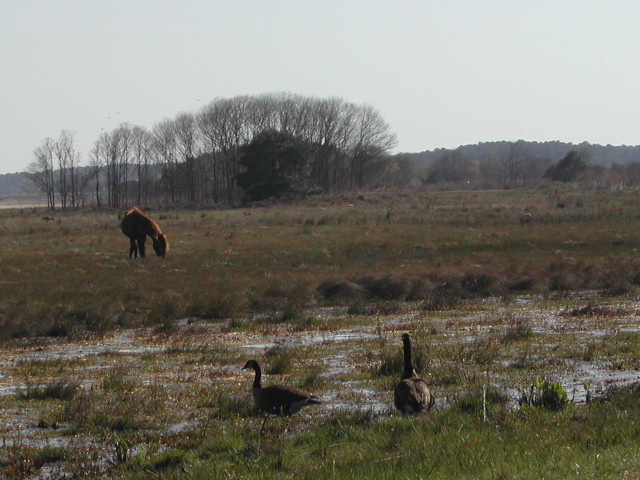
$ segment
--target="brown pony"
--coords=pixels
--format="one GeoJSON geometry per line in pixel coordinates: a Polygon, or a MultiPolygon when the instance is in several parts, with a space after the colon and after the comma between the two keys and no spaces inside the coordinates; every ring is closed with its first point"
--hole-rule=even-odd
{"type": "Polygon", "coordinates": [[[136,259],[139,249],[140,257],[145,257],[145,242],[147,234],[153,240],[153,248],[157,255],[164,258],[169,246],[166,235],[162,232],[158,224],[149,217],[144,211],[137,207],[133,207],[125,212],[121,222],[121,230],[130,240],[130,259],[133,254],[136,259]]]}

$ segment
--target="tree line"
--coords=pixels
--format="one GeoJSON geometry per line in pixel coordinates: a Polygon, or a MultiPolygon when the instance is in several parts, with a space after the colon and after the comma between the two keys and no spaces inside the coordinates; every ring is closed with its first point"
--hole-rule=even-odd
{"type": "Polygon", "coordinates": [[[195,113],[182,113],[173,118],[159,121],[150,129],[125,123],[110,131],[103,132],[95,141],[83,166],[71,131],[62,131],[57,139],[47,138],[34,150],[35,160],[27,167],[30,178],[46,198],[49,208],[75,208],[90,205],[118,208],[132,204],[197,205],[221,204],[236,205],[242,202],[290,196],[302,196],[317,192],[333,193],[378,186],[400,189],[413,187],[432,189],[463,188],[521,188],[552,182],[575,182],[590,188],[640,187],[640,147],[580,144],[576,146],[559,142],[491,142],[421,153],[389,155],[397,140],[377,110],[370,106],[353,104],[338,98],[317,98],[284,93],[255,96],[242,96],[214,100],[195,113]]]}
{"type": "Polygon", "coordinates": [[[376,182],[380,175],[389,170],[390,160],[388,153],[396,144],[396,138],[377,110],[369,105],[357,105],[338,98],[317,98],[283,93],[215,99],[196,113],[186,112],[158,122],[150,128],[124,123],[112,130],[101,133],[88,154],[86,165],[82,166],[72,132],[62,131],[58,139],[46,138],[34,151],[35,159],[27,169],[32,180],[46,197],[49,208],[77,208],[93,202],[98,207],[117,208],[132,204],[237,204],[242,201],[313,191],[330,193],[363,188],[376,182]],[[279,170],[275,178],[281,186],[264,185],[264,166],[260,167],[261,162],[279,170]],[[282,189],[282,178],[286,179],[286,188],[282,189]]]}
{"type": "MultiPolygon", "coordinates": [[[[638,147],[619,147],[624,155],[628,158],[625,163],[607,162],[607,157],[602,157],[602,148],[584,143],[569,149],[564,143],[562,157],[555,159],[540,153],[539,143],[521,140],[514,142],[494,142],[489,151],[484,144],[475,149],[470,145],[451,150],[440,149],[435,152],[424,152],[414,156],[420,160],[419,175],[423,187],[434,189],[467,188],[485,189],[494,188],[515,188],[530,187],[552,182],[573,183],[585,188],[611,188],[640,187],[640,157],[630,157],[629,153],[638,147]],[[592,150],[599,151],[598,163],[593,161],[592,150]],[[609,163],[608,167],[601,163],[609,163]]],[[[617,147],[607,146],[606,150],[611,151],[617,147]]],[[[611,158],[619,158],[614,151],[611,158]]],[[[560,142],[548,142],[553,146],[560,142]]]]}

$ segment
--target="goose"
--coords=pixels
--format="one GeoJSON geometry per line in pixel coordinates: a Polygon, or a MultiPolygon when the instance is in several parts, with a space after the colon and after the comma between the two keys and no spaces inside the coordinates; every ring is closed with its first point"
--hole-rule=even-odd
{"type": "Polygon", "coordinates": [[[414,414],[427,412],[431,409],[435,401],[425,381],[419,378],[412,365],[411,350],[411,340],[409,334],[405,332],[402,336],[404,355],[404,369],[401,381],[395,388],[394,393],[394,404],[397,409],[406,414],[414,414]]]}
{"type": "Polygon", "coordinates": [[[319,399],[314,395],[289,386],[274,385],[262,387],[261,382],[261,368],[256,360],[249,360],[241,370],[252,369],[256,372],[252,388],[253,397],[257,408],[264,412],[275,414],[291,415],[297,412],[306,405],[317,404],[321,403],[319,399]]]}

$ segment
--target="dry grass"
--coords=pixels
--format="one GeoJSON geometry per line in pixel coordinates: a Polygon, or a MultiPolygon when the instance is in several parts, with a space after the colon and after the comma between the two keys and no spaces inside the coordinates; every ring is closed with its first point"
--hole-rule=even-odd
{"type": "Polygon", "coordinates": [[[627,295],[640,281],[640,266],[634,250],[640,243],[638,230],[616,228],[637,217],[638,199],[631,194],[576,193],[538,190],[511,192],[452,192],[404,195],[385,193],[367,194],[362,201],[355,198],[317,200],[291,206],[222,211],[152,211],[170,238],[172,248],[165,262],[153,257],[129,262],[126,238],[120,233],[116,212],[59,212],[55,224],[41,222],[41,211],[0,211],[0,235],[4,240],[0,260],[3,281],[0,296],[0,320],[3,338],[46,335],[76,337],[117,327],[152,324],[187,316],[214,319],[239,317],[252,312],[279,312],[283,322],[316,303],[354,305],[360,302],[423,301],[428,309],[447,308],[466,298],[512,294],[518,292],[561,294],[575,290],[600,289],[611,295],[627,295]],[[560,210],[556,206],[558,195],[581,199],[560,210]],[[523,225],[518,221],[523,210],[533,214],[533,224],[523,225]]]}
{"type": "MultiPolygon", "coordinates": [[[[69,478],[96,477],[117,471],[124,478],[184,478],[184,471],[199,472],[202,478],[219,478],[240,457],[248,475],[323,475],[334,467],[345,478],[362,478],[360,466],[382,458],[400,458],[399,445],[418,451],[428,447],[433,459],[458,458],[458,472],[435,464],[426,466],[450,478],[464,476],[480,466],[464,455],[479,437],[485,456],[497,455],[506,440],[525,451],[526,433],[539,431],[510,410],[515,388],[542,378],[585,376],[577,365],[623,373],[638,368],[637,308],[632,298],[640,281],[640,264],[636,259],[640,230],[624,228],[638,216],[640,201],[634,193],[603,194],[538,190],[509,192],[369,193],[360,198],[317,199],[295,205],[223,211],[151,211],[168,234],[172,247],[166,259],[128,260],[128,240],[119,232],[116,212],[59,212],[56,223],[41,222],[42,211],[0,211],[0,329],[5,381],[19,387],[0,397],[5,426],[0,431],[2,439],[15,446],[0,455],[0,472],[6,473],[17,459],[26,462],[15,478],[30,478],[44,463],[64,464],[69,478]],[[329,403],[284,423],[272,422],[259,437],[261,419],[252,413],[251,377],[239,368],[252,356],[265,366],[266,383],[284,382],[315,391],[329,403]],[[412,331],[416,367],[432,386],[439,402],[432,418],[414,423],[389,415],[389,395],[401,371],[401,332],[412,331]],[[37,437],[54,438],[70,447],[51,450],[12,435],[40,424],[37,437]],[[393,435],[408,429],[425,437],[415,444],[393,435]],[[445,451],[438,441],[446,432],[455,451],[445,451]],[[484,403],[492,425],[477,424],[484,403]],[[532,213],[532,224],[519,222],[523,210],[532,213]],[[320,473],[308,458],[319,458],[320,473]],[[334,448],[339,438],[347,447],[334,448]]],[[[572,417],[547,418],[542,415],[534,421],[545,430],[558,422],[561,433],[550,439],[560,452],[572,430],[572,417]]],[[[510,479],[517,473],[507,460],[495,467],[510,479]]],[[[398,476],[392,461],[378,473],[389,478],[398,476]]],[[[602,386],[591,383],[590,394],[603,396],[602,386]]],[[[539,445],[537,462],[545,460],[539,445]]]]}

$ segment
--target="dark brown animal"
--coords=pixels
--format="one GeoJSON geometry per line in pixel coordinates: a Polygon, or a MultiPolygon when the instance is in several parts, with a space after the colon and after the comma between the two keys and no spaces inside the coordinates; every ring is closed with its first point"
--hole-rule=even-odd
{"type": "Polygon", "coordinates": [[[274,385],[265,387],[261,387],[261,370],[257,361],[253,360],[249,360],[242,369],[252,369],[256,372],[252,388],[253,397],[257,408],[264,412],[279,415],[291,415],[297,412],[306,405],[317,404],[321,403],[316,396],[289,386],[274,385]]]}
{"type": "Polygon", "coordinates": [[[151,237],[153,244],[153,248],[158,256],[164,258],[168,249],[168,241],[166,236],[162,231],[157,223],[150,218],[144,211],[137,207],[133,207],[125,212],[121,222],[121,230],[130,240],[130,246],[129,259],[133,256],[137,259],[138,250],[141,258],[145,256],[145,246],[146,236],[151,237]]]}
{"type": "Polygon", "coordinates": [[[404,367],[402,379],[395,389],[394,394],[394,403],[397,409],[406,414],[414,414],[427,412],[431,409],[435,401],[425,381],[418,377],[412,365],[411,350],[411,342],[409,334],[406,333],[402,335],[404,354],[404,367]]]}

